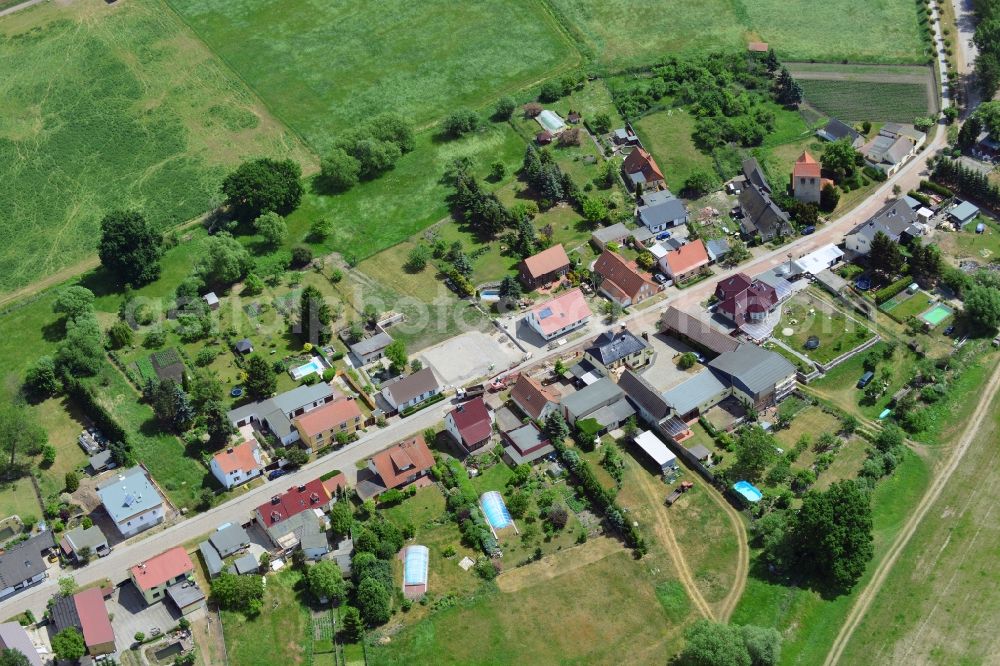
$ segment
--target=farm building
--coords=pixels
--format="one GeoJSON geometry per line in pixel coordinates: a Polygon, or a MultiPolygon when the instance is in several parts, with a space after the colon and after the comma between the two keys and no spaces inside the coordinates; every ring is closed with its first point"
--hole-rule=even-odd
{"type": "Polygon", "coordinates": [[[661,473],[665,473],[671,470],[677,470],[677,458],[658,437],[652,431],[643,431],[636,435],[634,442],[652,461],[659,469],[661,473]]]}
{"type": "Polygon", "coordinates": [[[700,348],[712,353],[719,354],[737,349],[740,345],[739,341],[733,338],[706,322],[671,305],[661,317],[661,324],[665,332],[690,342],[700,348]]]}
{"type": "Polygon", "coordinates": [[[879,131],[878,135],[859,149],[868,165],[883,171],[888,175],[892,175],[907,161],[915,155],[917,150],[923,145],[926,139],[926,135],[908,126],[901,125],[897,123],[886,123],[879,131]]]}

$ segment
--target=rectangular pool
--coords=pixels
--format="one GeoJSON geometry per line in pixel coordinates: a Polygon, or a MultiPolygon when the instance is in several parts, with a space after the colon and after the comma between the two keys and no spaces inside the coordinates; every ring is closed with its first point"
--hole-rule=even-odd
{"type": "Polygon", "coordinates": [[[933,326],[936,326],[953,314],[953,310],[948,306],[939,303],[920,315],[920,318],[933,326]]]}

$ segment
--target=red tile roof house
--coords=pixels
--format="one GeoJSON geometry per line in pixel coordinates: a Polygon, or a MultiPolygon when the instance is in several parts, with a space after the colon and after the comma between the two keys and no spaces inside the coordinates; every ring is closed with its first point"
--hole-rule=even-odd
{"type": "Polygon", "coordinates": [[[325,513],[335,502],[324,482],[317,478],[303,485],[292,487],[283,493],[272,497],[270,501],[257,507],[255,511],[255,519],[258,524],[267,534],[276,547],[287,550],[298,544],[296,539],[287,540],[288,531],[282,523],[306,511],[317,509],[325,513]]]}
{"type": "Polygon", "coordinates": [[[744,273],[739,273],[719,282],[716,287],[715,297],[720,301],[717,311],[727,317],[738,326],[743,323],[763,320],[780,303],[776,290],[771,286],[760,280],[752,279],[744,273]]]}
{"type": "Polygon", "coordinates": [[[445,428],[461,447],[465,453],[470,454],[486,446],[491,441],[493,430],[493,424],[492,417],[483,398],[479,396],[458,406],[445,416],[445,428]]]}
{"type": "Polygon", "coordinates": [[[794,163],[791,178],[791,187],[794,198],[799,201],[807,203],[819,203],[822,188],[828,184],[832,184],[833,180],[821,178],[821,166],[807,150],[794,163]]]}
{"type": "Polygon", "coordinates": [[[68,627],[74,627],[82,634],[88,654],[94,656],[116,652],[115,636],[105,602],[104,592],[98,586],[77,593],[68,597],[59,597],[51,607],[56,633],[68,627]]]}
{"type": "Polygon", "coordinates": [[[701,274],[709,271],[710,259],[703,241],[698,239],[666,254],[661,261],[665,274],[676,282],[682,282],[701,274]]]}
{"type": "Polygon", "coordinates": [[[572,289],[552,299],[535,306],[529,311],[525,318],[526,323],[546,340],[552,340],[587,323],[592,315],[591,311],[579,289],[572,289]]]}
{"type": "Polygon", "coordinates": [[[652,280],[651,275],[639,269],[634,261],[629,261],[620,255],[610,250],[605,250],[595,263],[594,270],[602,279],[599,288],[600,292],[623,307],[637,304],[659,292],[662,288],[652,280]]]}
{"type": "Polygon", "coordinates": [[[423,437],[419,435],[412,438],[402,441],[375,455],[369,461],[368,469],[380,478],[385,489],[400,489],[426,476],[434,464],[434,458],[423,437]]]}
{"type": "Polygon", "coordinates": [[[338,434],[342,432],[352,435],[363,426],[363,416],[354,397],[345,397],[333,401],[294,419],[293,424],[299,432],[301,439],[309,450],[325,448],[334,444],[338,434]]]}
{"type": "Polygon", "coordinates": [[[571,265],[568,257],[562,244],[556,244],[549,248],[527,258],[522,261],[520,267],[520,279],[527,289],[533,289],[540,285],[556,281],[570,269],[571,265]]]}
{"type": "Polygon", "coordinates": [[[215,454],[211,460],[210,467],[213,474],[226,489],[230,489],[261,475],[263,471],[262,453],[257,442],[253,440],[249,440],[237,446],[228,448],[215,454]]]}
{"type": "Polygon", "coordinates": [[[184,548],[176,546],[130,568],[130,578],[143,596],[147,604],[151,605],[163,600],[169,586],[187,579],[194,570],[194,565],[184,548]]]}
{"type": "Polygon", "coordinates": [[[665,179],[662,172],[653,158],[647,151],[640,147],[636,147],[623,161],[622,170],[626,183],[634,189],[640,186],[646,191],[660,189],[666,186],[665,179]]]}
{"type": "Polygon", "coordinates": [[[545,387],[538,381],[525,374],[521,373],[510,394],[511,399],[519,409],[532,419],[536,421],[542,421],[552,412],[558,408],[561,396],[557,388],[553,386],[545,387]]]}

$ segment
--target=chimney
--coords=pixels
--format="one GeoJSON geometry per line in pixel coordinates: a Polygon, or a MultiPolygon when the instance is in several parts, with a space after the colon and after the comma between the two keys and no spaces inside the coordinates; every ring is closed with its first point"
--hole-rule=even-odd
{"type": "Polygon", "coordinates": [[[298,492],[304,492],[306,488],[306,486],[305,485],[301,485],[299,486],[298,487],[298,492]]]}
{"type": "Polygon", "coordinates": [[[231,446],[229,449],[228,447],[226,452],[229,454],[232,454],[234,450],[231,446]]]}

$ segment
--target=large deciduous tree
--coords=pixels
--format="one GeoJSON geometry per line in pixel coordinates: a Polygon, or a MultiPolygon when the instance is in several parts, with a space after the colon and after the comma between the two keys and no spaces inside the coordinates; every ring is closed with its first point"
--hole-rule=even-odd
{"type": "Polygon", "coordinates": [[[245,247],[229,234],[225,233],[220,233],[206,239],[202,247],[202,252],[197,264],[196,269],[207,284],[222,287],[230,285],[242,279],[248,272],[252,264],[252,260],[245,247]]]}
{"type": "Polygon", "coordinates": [[[806,494],[801,507],[794,520],[791,535],[793,548],[800,563],[813,573],[819,580],[828,581],[840,588],[850,590],[863,573],[866,565],[873,555],[872,514],[868,495],[852,479],[834,483],[825,493],[812,491],[806,494]]]}
{"type": "Polygon", "coordinates": [[[857,152],[848,139],[842,139],[826,145],[821,159],[822,167],[832,172],[838,182],[852,174],[857,163],[857,152]]]}
{"type": "Polygon", "coordinates": [[[1000,290],[991,287],[975,284],[968,288],[963,296],[964,313],[972,325],[984,331],[993,332],[1000,324],[1000,290]]]}
{"type": "Polygon", "coordinates": [[[222,191],[226,198],[226,202],[240,219],[251,220],[256,218],[266,211],[273,211],[285,215],[299,206],[303,192],[300,166],[292,160],[276,160],[268,158],[261,158],[245,162],[223,180],[222,191]]]}
{"type": "Polygon", "coordinates": [[[98,248],[98,252],[102,265],[122,284],[128,284],[134,287],[147,284],[157,279],[160,274],[160,261],[163,251],[161,234],[152,227],[141,213],[134,211],[119,211],[109,212],[101,221],[101,238],[98,248]]]}
{"type": "Polygon", "coordinates": [[[310,592],[319,600],[325,599],[334,604],[340,604],[345,598],[346,588],[341,570],[337,564],[329,560],[323,560],[310,567],[307,571],[306,577],[310,592]]]}

